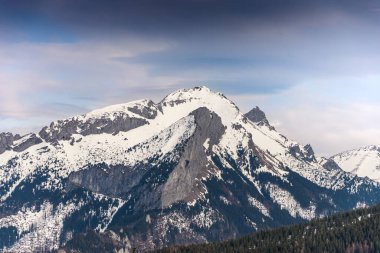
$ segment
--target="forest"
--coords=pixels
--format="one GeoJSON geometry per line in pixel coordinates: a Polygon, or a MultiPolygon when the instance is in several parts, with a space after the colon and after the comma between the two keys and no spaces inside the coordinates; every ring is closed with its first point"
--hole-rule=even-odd
{"type": "Polygon", "coordinates": [[[234,239],[219,243],[214,243],[195,245],[171,247],[158,250],[153,252],[160,253],[201,253],[199,252],[218,253],[237,252],[241,253],[248,252],[257,253],[261,252],[272,253],[301,252],[303,253],[318,252],[371,253],[380,253],[380,205],[368,208],[357,209],[353,211],[341,213],[308,222],[275,229],[259,231],[253,234],[238,239],[234,239]]]}

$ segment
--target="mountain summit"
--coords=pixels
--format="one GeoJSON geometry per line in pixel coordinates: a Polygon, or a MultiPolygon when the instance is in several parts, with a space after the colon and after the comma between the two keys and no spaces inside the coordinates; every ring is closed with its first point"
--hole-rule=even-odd
{"type": "Polygon", "coordinates": [[[261,126],[265,125],[273,130],[275,130],[274,127],[271,126],[264,112],[257,106],[256,107],[252,109],[247,113],[245,115],[249,120],[261,126]]]}
{"type": "Polygon", "coordinates": [[[342,170],[333,160],[316,157],[310,145],[304,146],[288,139],[271,127],[259,109],[244,115],[235,104],[220,93],[214,93],[206,87],[196,87],[191,89],[182,89],[170,94],[158,103],[148,100],[141,100],[99,109],[83,115],[53,122],[38,133],[26,135],[6,142],[6,147],[0,157],[0,246],[4,251],[23,252],[44,249],[50,250],[61,247],[81,234],[93,230],[102,235],[120,239],[125,250],[136,248],[143,251],[175,244],[199,243],[224,240],[262,229],[308,220],[335,212],[373,204],[380,200],[380,186],[372,180],[357,177],[342,170]]]}
{"type": "Polygon", "coordinates": [[[350,172],[361,177],[367,177],[376,181],[380,181],[380,148],[374,145],[364,147],[360,148],[343,152],[338,154],[331,157],[344,171],[350,172]]]}

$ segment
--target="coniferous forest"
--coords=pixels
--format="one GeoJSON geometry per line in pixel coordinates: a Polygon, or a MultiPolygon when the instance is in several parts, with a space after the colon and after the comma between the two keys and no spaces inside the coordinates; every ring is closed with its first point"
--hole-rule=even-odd
{"type": "Polygon", "coordinates": [[[319,252],[372,253],[380,252],[380,205],[368,208],[359,209],[349,212],[341,213],[328,217],[320,219],[316,219],[309,222],[271,230],[260,231],[254,234],[246,236],[242,238],[219,243],[174,247],[162,249],[154,252],[161,253],[192,253],[207,252],[211,253],[238,252],[258,252],[275,253],[298,252],[308,253],[309,252],[319,252]]]}

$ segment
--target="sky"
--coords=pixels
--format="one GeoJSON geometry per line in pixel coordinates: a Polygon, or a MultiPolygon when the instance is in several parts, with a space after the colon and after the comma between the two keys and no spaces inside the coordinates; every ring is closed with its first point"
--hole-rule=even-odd
{"type": "Polygon", "coordinates": [[[87,0],[0,0],[0,132],[7,131],[24,134],[39,129],[55,120],[84,113],[96,108],[143,98],[150,98],[158,102],[167,94],[179,89],[202,85],[223,93],[237,104],[244,113],[257,105],[265,111],[269,120],[282,134],[303,144],[311,143],[316,153],[325,156],[366,145],[380,145],[380,1],[358,0],[193,0],[127,0],[123,1],[87,0]]]}

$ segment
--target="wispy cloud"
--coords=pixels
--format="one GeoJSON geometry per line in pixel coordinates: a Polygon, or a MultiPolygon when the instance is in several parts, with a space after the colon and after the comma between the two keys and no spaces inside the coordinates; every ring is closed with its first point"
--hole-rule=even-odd
{"type": "Polygon", "coordinates": [[[376,126],[380,124],[377,96],[380,92],[378,70],[380,63],[380,36],[378,32],[380,17],[376,10],[380,7],[374,2],[349,0],[344,2],[337,0],[307,1],[299,0],[287,2],[277,0],[261,1],[231,1],[227,0],[189,1],[160,0],[118,1],[109,2],[98,0],[60,1],[39,0],[35,1],[0,1],[0,130],[28,131],[38,125],[45,125],[52,120],[85,112],[93,108],[143,98],[151,98],[157,101],[169,92],[179,88],[204,84],[233,98],[244,111],[257,104],[267,111],[269,118],[277,122],[278,128],[295,139],[314,144],[318,153],[326,154],[379,139],[376,126]]]}

